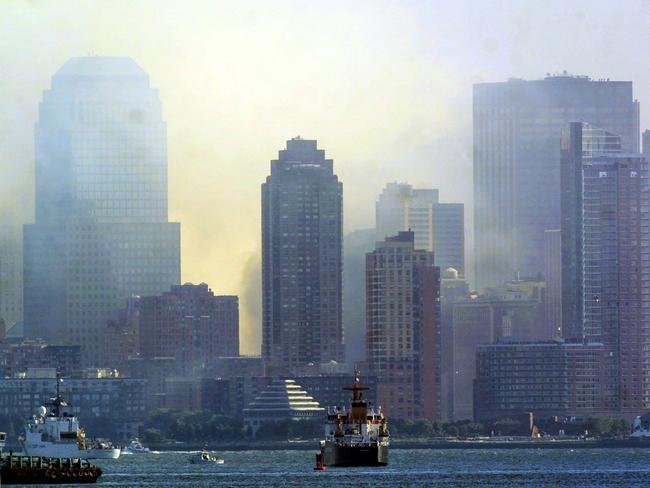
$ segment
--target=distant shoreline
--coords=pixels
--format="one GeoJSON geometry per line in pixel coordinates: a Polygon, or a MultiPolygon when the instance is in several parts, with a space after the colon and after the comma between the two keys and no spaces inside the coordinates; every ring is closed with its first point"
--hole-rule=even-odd
{"type": "MultiPolygon", "coordinates": [[[[650,440],[644,441],[626,439],[574,440],[554,440],[533,439],[527,440],[501,441],[479,440],[391,440],[390,449],[568,449],[611,448],[650,448],[650,440]]],[[[227,443],[207,443],[208,449],[217,451],[266,450],[318,450],[318,439],[308,441],[265,441],[255,442],[251,441],[227,443]]],[[[165,451],[182,450],[201,450],[206,444],[184,444],[170,444],[149,446],[151,450],[165,451]]]]}
{"type": "MultiPolygon", "coordinates": [[[[456,450],[469,449],[493,450],[514,449],[593,449],[604,448],[613,449],[636,448],[650,448],[650,439],[645,441],[626,439],[572,440],[555,440],[531,439],[529,440],[397,440],[392,440],[390,444],[391,450],[410,449],[452,449],[456,450]]],[[[298,441],[252,441],[232,442],[160,444],[153,444],[147,445],[152,451],[196,451],[205,448],[216,451],[247,451],[290,450],[318,450],[318,440],[302,440],[298,441]]],[[[9,442],[3,451],[8,454],[11,449],[15,453],[20,453],[20,447],[9,442]]]]}

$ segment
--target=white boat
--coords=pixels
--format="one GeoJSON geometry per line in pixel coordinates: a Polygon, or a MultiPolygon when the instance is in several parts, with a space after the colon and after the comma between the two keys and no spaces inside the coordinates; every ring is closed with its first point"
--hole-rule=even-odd
{"type": "Polygon", "coordinates": [[[633,420],[632,430],[630,438],[635,439],[639,439],[650,440],[650,425],[645,425],[640,416],[638,416],[633,420]]]}
{"type": "Polygon", "coordinates": [[[101,439],[91,440],[87,439],[83,430],[79,425],[79,420],[72,412],[70,405],[58,393],[57,387],[57,396],[45,405],[40,407],[37,413],[27,424],[25,433],[19,437],[19,441],[25,454],[29,456],[40,456],[62,458],[102,459],[115,459],[119,458],[121,450],[113,446],[110,441],[101,439]]]}
{"type": "Polygon", "coordinates": [[[139,439],[135,438],[127,446],[122,449],[122,454],[134,454],[149,453],[150,449],[142,445],[139,439]]]}
{"type": "Polygon", "coordinates": [[[224,460],[215,455],[215,453],[204,450],[192,454],[189,459],[190,463],[195,464],[204,464],[208,463],[215,464],[224,464],[224,460]]]}

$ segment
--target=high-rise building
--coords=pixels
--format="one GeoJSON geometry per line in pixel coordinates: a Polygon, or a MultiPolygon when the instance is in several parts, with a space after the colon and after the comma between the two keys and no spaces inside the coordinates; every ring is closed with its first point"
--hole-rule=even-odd
{"type": "Polygon", "coordinates": [[[373,250],[375,243],[375,229],[361,229],[346,234],[344,238],[343,289],[343,321],[347,363],[354,364],[365,361],[365,338],[366,332],[365,327],[366,323],[365,316],[365,254],[373,250]]]}
{"type": "Polygon", "coordinates": [[[414,232],[404,231],[377,243],[376,249],[366,255],[366,281],[367,361],[369,370],[378,377],[378,400],[390,417],[400,419],[413,419],[426,418],[432,421],[440,420],[440,270],[434,263],[434,254],[429,251],[415,249],[414,232]]]}
{"type": "Polygon", "coordinates": [[[5,326],[7,330],[11,328],[22,321],[23,317],[23,286],[22,279],[23,275],[22,264],[22,244],[21,233],[15,228],[7,226],[2,229],[0,240],[0,320],[4,320],[5,326]]]}
{"type": "Polygon", "coordinates": [[[545,306],[545,315],[546,334],[548,338],[561,337],[562,311],[562,279],[561,266],[562,262],[561,251],[561,231],[558,229],[545,230],[544,261],[544,274],[546,283],[545,306]]]}
{"type": "Polygon", "coordinates": [[[415,248],[434,252],[437,265],[442,269],[453,268],[463,277],[465,276],[464,244],[464,205],[456,203],[440,203],[438,189],[414,189],[411,185],[403,183],[388,183],[376,203],[376,240],[380,241],[401,231],[411,230],[415,236],[415,248]]]}
{"type": "Polygon", "coordinates": [[[649,252],[648,211],[650,204],[648,184],[648,165],[642,155],[622,154],[617,156],[609,155],[594,156],[590,163],[583,165],[583,204],[583,334],[587,341],[602,342],[606,349],[605,396],[608,407],[629,412],[642,412],[650,406],[650,353],[647,346],[650,341],[648,326],[650,322],[650,264],[647,260],[649,252]]]}
{"type": "Polygon", "coordinates": [[[618,154],[622,152],[621,138],[613,133],[579,122],[569,124],[562,132],[561,143],[561,247],[562,299],[561,311],[562,315],[562,335],[566,340],[582,341],[584,337],[583,330],[583,254],[584,250],[583,231],[583,166],[598,154],[618,154]]]}
{"type": "Polygon", "coordinates": [[[24,301],[25,335],[32,338],[44,338],[48,343],[81,345],[84,364],[96,364],[102,361],[102,335],[107,323],[132,295],[157,295],[180,281],[180,225],[168,222],[167,205],[167,164],[166,129],[157,92],[149,86],[149,76],[130,58],[96,57],[71,58],[53,77],[51,88],[45,91],[40,105],[36,134],[35,190],[36,204],[35,223],[24,226],[24,301]]]}
{"type": "Polygon", "coordinates": [[[591,416],[602,412],[602,391],[604,348],[602,344],[592,343],[565,343],[560,340],[552,342],[535,342],[523,343],[503,339],[495,344],[478,346],[476,356],[476,373],[474,407],[476,420],[484,421],[513,417],[530,412],[542,418],[554,416],[591,416]]]}
{"type": "Polygon", "coordinates": [[[589,123],[621,136],[623,150],[635,152],[639,151],[639,106],[633,97],[632,82],[600,80],[565,75],[530,81],[514,79],[499,83],[482,83],[474,85],[473,127],[475,258],[476,287],[481,290],[489,286],[498,286],[518,273],[524,277],[536,277],[544,272],[544,230],[560,228],[560,132],[568,123],[578,121],[589,123]]]}
{"type": "Polygon", "coordinates": [[[648,407],[650,387],[647,377],[650,366],[650,355],[644,345],[650,338],[647,326],[650,319],[650,265],[647,260],[649,250],[648,209],[650,203],[647,162],[641,154],[624,152],[620,138],[614,134],[579,123],[572,123],[565,132],[562,141],[562,242],[563,334],[568,340],[602,342],[605,348],[604,407],[610,410],[629,412],[639,412],[648,407]]]}
{"type": "Polygon", "coordinates": [[[278,159],[271,161],[271,174],[262,186],[263,338],[262,352],[269,372],[287,373],[310,363],[318,364],[345,360],[342,321],[342,185],[333,171],[333,160],[325,158],[325,152],[317,147],[317,142],[297,137],[287,141],[286,149],[280,151],[278,159]]]}

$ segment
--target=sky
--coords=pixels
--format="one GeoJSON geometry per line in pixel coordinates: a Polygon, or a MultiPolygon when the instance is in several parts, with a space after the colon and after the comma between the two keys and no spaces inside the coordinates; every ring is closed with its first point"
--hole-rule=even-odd
{"type": "Polygon", "coordinates": [[[270,171],[270,161],[292,136],[317,139],[344,185],[344,231],[374,227],[374,201],[386,182],[399,181],[440,189],[441,201],[465,203],[468,244],[472,243],[471,84],[483,81],[503,81],[511,77],[533,79],[564,71],[599,78],[632,80],[641,106],[641,128],[650,127],[650,72],[644,52],[650,44],[650,0],[603,1],[433,1],[286,1],[280,0],[238,1],[3,0],[0,4],[0,218],[1,229],[33,221],[34,131],[39,101],[54,72],[70,57],[89,55],[131,56],[149,75],[151,85],[159,91],[168,130],[170,220],[182,223],[182,282],[208,283],[216,293],[240,295],[242,353],[257,354],[261,340],[260,285],[260,186],[270,171]]]}

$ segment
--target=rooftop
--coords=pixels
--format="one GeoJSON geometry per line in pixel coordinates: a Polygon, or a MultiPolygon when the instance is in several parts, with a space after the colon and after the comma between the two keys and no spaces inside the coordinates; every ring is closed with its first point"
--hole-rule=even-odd
{"type": "Polygon", "coordinates": [[[96,56],[86,56],[84,57],[74,57],[68,60],[55,74],[53,78],[57,80],[75,78],[91,78],[95,79],[100,78],[147,78],[146,72],[132,59],[128,57],[96,56]]]}

